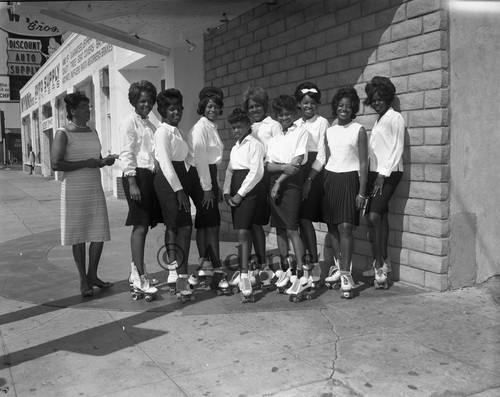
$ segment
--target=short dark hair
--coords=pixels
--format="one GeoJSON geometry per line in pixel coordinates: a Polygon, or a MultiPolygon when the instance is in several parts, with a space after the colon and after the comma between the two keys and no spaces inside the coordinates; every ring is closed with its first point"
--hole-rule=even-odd
{"type": "Polygon", "coordinates": [[[321,92],[317,85],[311,82],[304,82],[297,87],[294,93],[294,96],[298,103],[300,103],[305,96],[307,95],[313,99],[319,104],[321,99],[321,92]]]}
{"type": "Polygon", "coordinates": [[[352,111],[351,118],[352,120],[356,118],[356,115],[360,108],[360,99],[358,95],[356,90],[351,86],[346,86],[339,89],[334,95],[331,102],[332,114],[335,117],[337,117],[337,108],[339,103],[342,98],[349,98],[352,103],[352,111]]]}
{"type": "Polygon", "coordinates": [[[297,102],[295,98],[293,96],[289,95],[279,95],[273,102],[273,110],[277,115],[281,110],[286,110],[295,113],[297,112],[297,102]]]}
{"type": "Polygon", "coordinates": [[[183,96],[181,92],[177,89],[173,88],[169,88],[162,91],[158,94],[157,99],[157,108],[160,115],[165,118],[166,116],[166,111],[170,105],[176,104],[182,106],[183,104],[183,96]]]}
{"type": "Polygon", "coordinates": [[[248,124],[251,125],[251,121],[250,118],[245,110],[239,108],[235,108],[229,115],[228,117],[228,121],[231,125],[232,124],[239,122],[243,122],[248,124]]]}
{"type": "Polygon", "coordinates": [[[223,111],[222,110],[224,105],[222,97],[216,94],[211,94],[213,95],[203,97],[199,102],[197,110],[198,115],[203,115],[205,111],[206,107],[210,100],[213,100],[214,103],[220,107],[220,111],[219,115],[221,115],[223,111]]]}
{"type": "Polygon", "coordinates": [[[242,100],[241,107],[246,111],[248,111],[248,103],[250,99],[257,103],[263,106],[265,114],[267,113],[269,106],[269,97],[265,89],[261,87],[248,87],[245,91],[242,96],[242,100]]]}
{"type": "Polygon", "coordinates": [[[148,81],[142,80],[143,81],[132,83],[129,88],[128,95],[129,103],[135,108],[141,96],[141,93],[145,92],[149,95],[153,105],[156,103],[157,91],[154,85],[148,81]]]}
{"type": "Polygon", "coordinates": [[[90,99],[86,96],[84,92],[80,91],[76,91],[73,93],[68,94],[64,97],[64,101],[66,105],[67,118],[68,120],[72,120],[73,119],[73,115],[71,114],[71,110],[76,109],[74,108],[78,107],[81,102],[85,102],[90,103],[90,99]]]}
{"type": "Polygon", "coordinates": [[[373,97],[376,93],[390,106],[394,100],[396,92],[396,88],[389,78],[381,76],[374,76],[370,82],[365,85],[365,90],[367,97],[363,103],[367,105],[371,105],[373,97]]]}

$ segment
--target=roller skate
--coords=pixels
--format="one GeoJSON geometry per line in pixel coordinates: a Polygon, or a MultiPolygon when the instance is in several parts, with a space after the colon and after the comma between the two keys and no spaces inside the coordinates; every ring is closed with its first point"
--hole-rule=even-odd
{"type": "Polygon", "coordinates": [[[173,262],[168,264],[164,267],[168,270],[167,285],[168,285],[170,294],[175,295],[176,295],[177,285],[177,281],[179,276],[177,272],[178,265],[177,260],[173,262]]]}
{"type": "MultiPolygon", "coordinates": [[[[134,263],[135,262],[131,262],[131,271],[129,275],[129,279],[128,280],[130,288],[132,289],[132,286],[134,277],[139,277],[138,273],[137,268],[134,263]]],[[[144,262],[143,265],[144,274],[148,280],[150,285],[156,285],[160,282],[158,280],[154,278],[149,276],[146,271],[146,265],[144,262]]]]}
{"type": "Polygon", "coordinates": [[[275,278],[275,273],[272,271],[270,267],[266,265],[266,267],[265,265],[261,271],[260,271],[258,276],[261,284],[261,289],[264,290],[270,290],[272,287],[272,280],[274,276],[275,278]]]}
{"type": "Polygon", "coordinates": [[[375,269],[375,276],[374,283],[375,289],[387,289],[389,288],[388,277],[388,268],[386,263],[384,263],[382,267],[378,269],[375,269]]]}
{"type": "Polygon", "coordinates": [[[284,294],[289,285],[292,274],[290,269],[286,269],[288,270],[282,272],[276,282],[276,286],[279,294],[284,294]]]}
{"type": "Polygon", "coordinates": [[[152,302],[156,298],[157,288],[150,285],[149,280],[143,275],[139,277],[134,277],[131,288],[131,294],[134,301],[144,298],[148,302],[152,302]]]}
{"type": "Polygon", "coordinates": [[[211,286],[212,282],[212,278],[214,274],[214,269],[211,261],[205,258],[199,258],[199,265],[196,271],[196,275],[199,280],[199,285],[201,288],[206,287],[204,288],[211,286]]]}
{"type": "Polygon", "coordinates": [[[340,265],[339,260],[335,258],[334,262],[336,263],[330,267],[327,278],[326,276],[325,278],[325,285],[330,289],[338,290],[340,287],[340,265]]]}
{"type": "Polygon", "coordinates": [[[354,293],[355,285],[352,277],[351,272],[340,271],[341,289],[341,298],[350,299],[354,297],[354,293]]]}
{"type": "Polygon", "coordinates": [[[317,290],[320,288],[321,273],[321,269],[319,263],[310,263],[305,267],[307,271],[308,269],[309,275],[312,281],[312,285],[311,288],[317,290]]]}
{"type": "MultiPolygon", "coordinates": [[[[367,270],[362,272],[363,277],[373,277],[375,276],[376,268],[376,261],[374,258],[371,268],[367,270]]],[[[389,257],[383,259],[383,262],[386,266],[387,270],[387,274],[391,272],[392,270],[392,265],[389,257]]]]}
{"type": "Polygon", "coordinates": [[[179,300],[183,303],[190,301],[194,301],[195,298],[193,293],[194,291],[194,285],[190,284],[189,280],[187,275],[179,275],[176,281],[175,290],[175,294],[178,300],[179,300]]]}
{"type": "Polygon", "coordinates": [[[257,255],[252,255],[250,262],[249,260],[248,269],[248,275],[250,279],[252,286],[253,290],[262,288],[262,284],[259,276],[260,274],[260,269],[266,266],[264,265],[266,264],[260,264],[257,255]]]}
{"type": "Polygon", "coordinates": [[[222,272],[222,277],[219,279],[217,287],[217,295],[220,296],[225,295],[227,296],[232,294],[231,288],[226,276],[224,272],[222,272]]]}
{"type": "Polygon", "coordinates": [[[238,270],[234,272],[228,283],[231,291],[234,295],[238,293],[239,291],[239,287],[241,278],[241,274],[239,270],[238,270]]]}
{"type": "Polygon", "coordinates": [[[241,275],[239,287],[242,297],[242,303],[253,302],[255,301],[255,296],[254,298],[251,282],[249,277],[244,273],[241,274],[241,275]]]}
{"type": "Polygon", "coordinates": [[[301,278],[295,276],[291,288],[287,289],[286,294],[290,295],[289,298],[290,302],[294,302],[295,303],[300,302],[304,300],[308,300],[312,299],[311,293],[313,282],[311,277],[302,276],[301,278]]]}

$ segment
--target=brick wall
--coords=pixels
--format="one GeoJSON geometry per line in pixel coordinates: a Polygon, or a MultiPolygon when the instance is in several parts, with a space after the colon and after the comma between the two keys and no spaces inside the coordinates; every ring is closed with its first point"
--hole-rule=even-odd
{"type": "MultiPolygon", "coordinates": [[[[284,93],[291,94],[298,84],[305,81],[315,82],[322,90],[323,100],[317,112],[331,120],[330,101],[336,89],[349,83],[355,86],[361,99],[365,99],[364,86],[375,74],[389,76],[397,87],[397,98],[394,107],[402,112],[408,127],[404,159],[406,172],[391,202],[389,252],[392,262],[400,265],[395,267],[395,276],[401,280],[439,290],[448,289],[449,227],[449,112],[447,12],[443,10],[439,0],[373,0],[367,1],[345,0],[297,0],[281,1],[275,6],[268,7],[265,3],[245,14],[207,33],[205,37],[205,82],[222,88],[225,94],[225,116],[238,105],[243,91],[249,86],[261,86],[267,89],[271,98],[284,93]]],[[[353,262],[360,268],[367,268],[371,262],[371,250],[366,238],[366,226],[362,223],[355,233],[356,242],[353,262]]],[[[221,136],[225,143],[225,160],[218,170],[222,182],[230,149],[234,143],[224,116],[221,122],[221,136]]],[[[331,259],[330,245],[325,224],[316,224],[323,259],[331,259]]],[[[357,120],[370,130],[376,118],[372,108],[362,106],[357,120]]],[[[222,205],[223,231],[229,231],[231,219],[229,209],[222,205]]],[[[272,230],[268,241],[273,242],[272,230]]]]}

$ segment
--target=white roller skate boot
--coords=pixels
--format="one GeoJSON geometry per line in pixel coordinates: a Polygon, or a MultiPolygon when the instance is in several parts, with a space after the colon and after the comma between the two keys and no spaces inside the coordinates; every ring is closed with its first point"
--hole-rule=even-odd
{"type": "Polygon", "coordinates": [[[278,293],[283,294],[287,288],[288,285],[292,276],[291,270],[287,268],[287,270],[282,272],[276,282],[276,286],[278,290],[278,293]]]}
{"type": "MultiPolygon", "coordinates": [[[[372,263],[372,267],[362,273],[363,277],[374,277],[376,272],[376,260],[374,259],[372,263]]],[[[389,257],[383,259],[383,265],[385,266],[386,272],[387,274],[391,272],[392,270],[392,265],[389,257]]]]}
{"type": "Polygon", "coordinates": [[[134,264],[134,262],[131,262],[131,272],[130,272],[128,280],[131,293],[133,290],[133,285],[134,279],[140,279],[137,268],[136,267],[134,264]]]}
{"type": "Polygon", "coordinates": [[[313,282],[311,277],[307,276],[303,276],[301,277],[296,277],[291,286],[286,292],[290,296],[289,301],[296,303],[302,301],[306,299],[308,300],[312,299],[311,290],[313,282]]]}
{"type": "Polygon", "coordinates": [[[330,289],[339,289],[340,287],[340,262],[339,260],[335,258],[334,261],[334,265],[331,266],[327,277],[325,277],[325,285],[330,289]]]}
{"type": "Polygon", "coordinates": [[[158,291],[156,287],[150,285],[149,280],[143,275],[138,278],[134,278],[132,286],[133,286],[132,296],[133,300],[136,300],[144,298],[148,302],[154,301],[157,291],[158,291]]]}
{"type": "Polygon", "coordinates": [[[309,275],[312,281],[312,288],[316,290],[320,288],[321,272],[321,268],[319,264],[320,263],[309,263],[307,266],[307,270],[309,271],[309,275]]]}
{"type": "Polygon", "coordinates": [[[179,276],[177,272],[178,265],[177,261],[173,261],[173,262],[166,265],[165,267],[166,267],[168,271],[167,284],[170,289],[170,293],[173,295],[177,294],[176,293],[176,288],[177,280],[179,276]]]}
{"type": "Polygon", "coordinates": [[[261,285],[261,289],[264,290],[269,290],[271,287],[271,280],[275,277],[275,273],[273,272],[269,266],[265,265],[259,273],[259,278],[261,285]]]}
{"type": "Polygon", "coordinates": [[[225,273],[223,273],[223,275],[220,279],[217,286],[217,294],[218,296],[225,295],[231,295],[231,291],[229,282],[228,281],[225,273]]]}
{"type": "Polygon", "coordinates": [[[250,278],[249,278],[247,273],[241,273],[239,288],[241,292],[242,296],[242,303],[253,302],[254,302],[254,299],[252,286],[250,278]]]}
{"type": "Polygon", "coordinates": [[[239,270],[238,270],[234,272],[228,283],[231,290],[232,294],[237,294],[239,291],[239,287],[241,278],[241,274],[239,270]]]}
{"type": "Polygon", "coordinates": [[[199,265],[196,271],[196,275],[199,280],[200,287],[208,288],[211,284],[214,273],[214,268],[211,261],[205,258],[199,258],[199,265]]]}
{"type": "Polygon", "coordinates": [[[375,270],[375,276],[374,283],[375,289],[388,289],[389,287],[388,283],[387,268],[386,264],[384,262],[384,265],[380,268],[375,270]]]}
{"type": "Polygon", "coordinates": [[[184,303],[190,301],[194,301],[194,287],[189,281],[187,274],[179,275],[176,281],[176,287],[175,287],[177,299],[184,303]]]}
{"type": "Polygon", "coordinates": [[[355,285],[350,271],[341,271],[341,297],[347,299],[349,299],[353,298],[354,294],[353,290],[355,289],[355,285]]]}

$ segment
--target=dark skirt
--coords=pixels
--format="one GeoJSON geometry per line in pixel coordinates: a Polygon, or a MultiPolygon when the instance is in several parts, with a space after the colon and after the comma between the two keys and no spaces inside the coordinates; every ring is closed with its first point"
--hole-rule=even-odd
{"type": "Polygon", "coordinates": [[[140,168],[136,168],[136,174],[135,179],[141,193],[141,201],[139,202],[131,199],[130,194],[130,187],[128,178],[122,175],[122,182],[129,209],[125,225],[128,226],[148,226],[153,227],[162,222],[161,208],[154,188],[155,173],[147,169],[140,168]]]}
{"type": "Polygon", "coordinates": [[[359,210],[356,209],[356,197],[359,192],[359,175],[357,171],[341,173],[337,173],[326,170],[324,177],[323,217],[323,223],[338,225],[336,224],[348,223],[359,227],[359,210]]]}
{"type": "Polygon", "coordinates": [[[264,170],[264,174],[260,184],[261,193],[257,197],[257,211],[254,216],[253,224],[261,225],[265,225],[269,224],[271,212],[268,192],[271,181],[270,173],[266,170],[264,170]]]}
{"type": "MultiPolygon", "coordinates": [[[[239,206],[235,207],[231,207],[232,218],[233,222],[233,228],[236,230],[250,230],[258,213],[260,210],[258,207],[260,197],[265,195],[265,191],[262,183],[260,181],[242,200],[239,206]]],[[[247,170],[234,170],[231,181],[230,194],[232,196],[236,195],[246,177],[250,170],[246,169],[247,170]]]]}
{"type": "MultiPolygon", "coordinates": [[[[322,169],[312,181],[310,190],[306,199],[302,203],[302,207],[300,215],[300,219],[307,219],[317,223],[322,219],[321,210],[322,210],[323,186],[324,171],[322,169]]],[[[304,181],[307,179],[317,155],[317,152],[309,152],[306,164],[302,165],[302,169],[304,181]]]]}
{"type": "MultiPolygon", "coordinates": [[[[161,207],[164,223],[167,227],[172,229],[192,225],[192,220],[191,213],[179,208],[179,204],[176,192],[175,193],[164,175],[161,169],[160,169],[155,176],[154,185],[157,196],[161,207]]],[[[181,183],[183,189],[188,195],[189,189],[189,180],[184,161],[172,161],[172,164],[177,175],[181,183]]]]}
{"type": "Polygon", "coordinates": [[[367,205],[366,212],[367,213],[373,212],[382,215],[389,211],[388,203],[399,183],[402,177],[403,173],[402,171],[398,171],[392,172],[390,176],[385,178],[382,190],[382,195],[378,194],[371,198],[371,193],[373,189],[373,185],[378,175],[378,172],[369,171],[368,177],[366,193],[369,198],[367,205]]]}
{"type": "Polygon", "coordinates": [[[193,202],[196,207],[195,226],[196,229],[201,229],[211,227],[220,226],[220,221],[221,219],[219,209],[219,191],[217,175],[217,166],[214,164],[210,164],[209,167],[212,184],[212,191],[214,195],[214,205],[209,208],[202,207],[201,205],[204,195],[200,182],[199,176],[195,167],[190,167],[188,172],[189,180],[189,188],[190,186],[189,194],[193,202]]]}
{"type": "MultiPolygon", "coordinates": [[[[298,173],[288,178],[285,182],[281,184],[280,190],[276,199],[275,200],[269,199],[271,211],[271,226],[290,230],[298,230],[299,218],[302,202],[301,198],[303,181],[302,173],[300,170],[298,173]]],[[[270,193],[277,179],[282,173],[275,173],[271,175],[271,181],[268,194],[270,197],[270,193]]]]}

